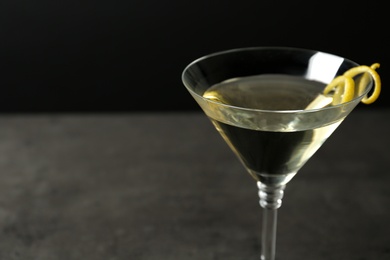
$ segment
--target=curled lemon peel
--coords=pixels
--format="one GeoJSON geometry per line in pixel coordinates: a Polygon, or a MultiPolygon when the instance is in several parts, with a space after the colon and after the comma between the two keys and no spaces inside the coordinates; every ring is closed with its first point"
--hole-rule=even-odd
{"type": "Polygon", "coordinates": [[[360,96],[364,91],[369,81],[369,76],[371,76],[374,82],[374,88],[372,93],[370,96],[366,95],[366,96],[362,98],[361,102],[365,104],[370,104],[376,101],[380,95],[381,89],[381,80],[379,75],[375,70],[380,67],[380,63],[375,63],[370,66],[363,65],[352,68],[347,71],[342,75],[335,78],[326,86],[323,92],[326,95],[333,91],[334,91],[333,98],[333,104],[338,104],[346,102],[351,101],[355,95],[355,91],[360,96]],[[359,74],[363,74],[359,82],[358,86],[355,86],[355,82],[353,78],[359,74]]]}
{"type": "Polygon", "coordinates": [[[350,77],[343,75],[336,77],[331,83],[327,85],[323,92],[324,92],[325,95],[329,93],[335,89],[335,92],[333,96],[333,103],[342,103],[347,102],[353,99],[355,91],[355,87],[354,80],[350,77]]]}

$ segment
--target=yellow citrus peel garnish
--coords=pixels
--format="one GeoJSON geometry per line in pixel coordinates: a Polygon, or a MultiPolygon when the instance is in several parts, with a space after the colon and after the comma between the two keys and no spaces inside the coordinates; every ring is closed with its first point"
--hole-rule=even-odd
{"type": "Polygon", "coordinates": [[[357,95],[361,95],[364,91],[368,84],[369,80],[369,76],[371,76],[374,82],[374,88],[372,94],[368,97],[367,95],[362,98],[361,102],[365,104],[370,104],[377,100],[379,96],[381,89],[381,80],[379,75],[375,70],[380,67],[380,63],[375,63],[370,66],[363,65],[352,68],[347,71],[342,75],[335,78],[326,86],[323,92],[325,96],[326,95],[333,91],[333,105],[338,104],[350,101],[354,98],[356,91],[357,95]],[[355,86],[355,82],[353,78],[359,74],[363,74],[357,86],[355,86]]]}

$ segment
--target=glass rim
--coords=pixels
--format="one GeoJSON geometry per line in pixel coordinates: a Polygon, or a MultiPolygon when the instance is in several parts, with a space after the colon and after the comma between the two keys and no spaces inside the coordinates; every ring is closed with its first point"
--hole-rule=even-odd
{"type": "Polygon", "coordinates": [[[363,93],[353,98],[352,100],[335,105],[320,108],[310,109],[279,110],[262,109],[252,108],[248,108],[226,104],[205,98],[194,91],[185,83],[184,79],[185,75],[189,68],[201,61],[217,56],[235,52],[249,51],[260,50],[293,50],[298,51],[318,53],[322,53],[330,55],[341,58],[345,61],[349,62],[357,66],[361,65],[356,62],[349,59],[336,54],[331,53],[313,49],[305,48],[294,47],[280,46],[255,46],[253,47],[245,47],[235,48],[214,52],[200,57],[194,60],[187,65],[184,69],[181,76],[182,81],[185,86],[190,93],[194,95],[207,102],[214,104],[218,106],[247,111],[263,113],[287,114],[304,113],[310,113],[320,111],[324,111],[330,109],[335,109],[346,106],[355,102],[362,99],[372,88],[372,86],[366,88],[363,93]]]}

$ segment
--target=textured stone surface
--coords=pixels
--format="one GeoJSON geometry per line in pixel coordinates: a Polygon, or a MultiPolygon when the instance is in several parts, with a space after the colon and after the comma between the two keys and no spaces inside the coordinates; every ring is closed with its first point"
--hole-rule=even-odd
{"type": "MultiPolygon", "coordinates": [[[[261,210],[258,205],[256,185],[213,128],[210,122],[200,113],[165,113],[157,114],[69,115],[14,115],[0,116],[0,259],[11,260],[63,260],[83,259],[104,260],[155,260],[191,259],[214,260],[259,259],[260,246],[261,210]]],[[[390,175],[386,167],[390,157],[389,119],[390,110],[359,110],[353,112],[333,135],[287,186],[278,221],[277,259],[299,260],[303,259],[390,260],[390,175]]]]}

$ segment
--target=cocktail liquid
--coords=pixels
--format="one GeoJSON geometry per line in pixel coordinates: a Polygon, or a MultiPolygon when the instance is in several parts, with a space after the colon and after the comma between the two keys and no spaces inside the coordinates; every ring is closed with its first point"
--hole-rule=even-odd
{"type": "MultiPolygon", "coordinates": [[[[282,124],[279,128],[269,131],[267,125],[253,125],[249,122],[244,124],[240,120],[245,117],[245,109],[243,109],[238,116],[232,115],[228,118],[238,118],[235,123],[230,119],[228,124],[224,118],[210,118],[216,128],[231,148],[241,160],[249,172],[255,179],[269,184],[285,182],[287,183],[341,123],[342,119],[330,124],[324,119],[322,126],[314,129],[307,129],[299,120],[288,126],[282,124]]],[[[297,77],[278,75],[262,75],[229,80],[213,86],[202,95],[209,99],[228,105],[250,109],[271,110],[305,110],[310,103],[321,93],[325,85],[321,83],[297,77]]]]}

